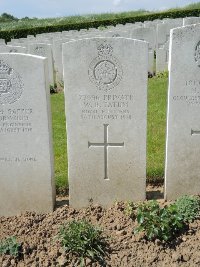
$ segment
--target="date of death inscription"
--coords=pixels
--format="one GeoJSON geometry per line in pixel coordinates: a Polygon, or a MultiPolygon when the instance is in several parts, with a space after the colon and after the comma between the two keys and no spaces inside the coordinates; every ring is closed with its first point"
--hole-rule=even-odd
{"type": "Polygon", "coordinates": [[[26,155],[24,156],[0,156],[0,163],[33,163],[37,161],[36,157],[31,155],[26,155]]]}

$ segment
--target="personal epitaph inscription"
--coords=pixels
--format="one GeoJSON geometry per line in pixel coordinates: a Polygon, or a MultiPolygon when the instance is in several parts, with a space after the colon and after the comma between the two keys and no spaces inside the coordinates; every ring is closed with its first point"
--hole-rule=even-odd
{"type": "Polygon", "coordinates": [[[139,200],[145,199],[146,153],[146,96],[148,65],[148,45],[146,42],[118,37],[120,38],[91,38],[74,41],[69,42],[63,45],[63,57],[66,111],[68,142],[69,199],[72,206],[78,208],[89,205],[91,200],[95,203],[105,206],[112,205],[114,201],[139,200]],[[138,65],[137,69],[132,67],[138,65]]]}
{"type": "Polygon", "coordinates": [[[105,42],[103,43],[97,47],[98,55],[91,63],[89,67],[88,73],[91,81],[95,83],[98,89],[101,90],[107,91],[112,89],[113,88],[118,85],[122,78],[123,73],[122,68],[118,60],[113,55],[113,47],[109,44],[105,42]]]}
{"type": "Polygon", "coordinates": [[[108,176],[108,171],[107,173],[108,165],[108,147],[124,147],[124,142],[120,143],[114,143],[108,142],[108,130],[109,124],[105,124],[103,125],[104,127],[104,142],[102,143],[94,143],[88,142],[88,148],[93,147],[103,147],[104,149],[104,179],[109,179],[108,176]]]}
{"type": "Polygon", "coordinates": [[[2,60],[0,60],[0,104],[4,105],[5,104],[11,104],[18,100],[21,96],[23,91],[23,84],[22,79],[18,73],[12,68],[2,60]]]}
{"type": "Polygon", "coordinates": [[[199,162],[200,154],[200,122],[199,118],[200,110],[200,46],[199,38],[200,32],[200,24],[174,29],[171,31],[170,40],[169,85],[168,102],[167,131],[165,178],[165,199],[175,199],[182,195],[194,195],[200,193],[200,166],[199,162]]]}

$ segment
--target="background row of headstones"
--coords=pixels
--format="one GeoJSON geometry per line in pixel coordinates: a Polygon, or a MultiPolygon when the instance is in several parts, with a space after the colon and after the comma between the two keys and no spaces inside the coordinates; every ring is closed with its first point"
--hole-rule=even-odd
{"type": "MultiPolygon", "coordinates": [[[[124,201],[129,200],[136,201],[145,199],[146,191],[146,136],[147,114],[147,94],[148,42],[126,38],[102,38],[96,37],[66,42],[63,46],[63,56],[66,116],[67,122],[68,162],[70,199],[70,203],[73,207],[78,208],[89,205],[92,201],[106,206],[111,204],[115,201],[124,201]]],[[[51,115],[49,97],[49,87],[48,58],[16,53],[0,54],[0,132],[1,138],[0,149],[1,153],[0,158],[0,215],[11,215],[26,211],[48,212],[53,209],[55,200],[55,187],[54,182],[51,115]]],[[[166,149],[165,180],[165,199],[174,199],[183,194],[200,194],[200,188],[200,121],[199,117],[200,111],[200,24],[176,28],[170,31],[169,70],[169,82],[166,149]]]]}
{"type": "Polygon", "coordinates": [[[168,69],[169,49],[169,35],[171,29],[192,24],[200,23],[200,17],[185,17],[187,18],[167,19],[141,22],[137,22],[133,24],[129,23],[124,25],[110,26],[106,28],[98,29],[89,28],[91,29],[83,29],[79,31],[73,30],[60,32],[39,34],[35,36],[29,35],[25,38],[13,39],[5,45],[5,41],[1,38],[0,43],[0,52],[15,52],[32,54],[44,56],[48,57],[49,73],[49,83],[53,86],[55,82],[59,85],[63,85],[63,74],[62,51],[62,44],[71,40],[75,40],[83,38],[100,37],[123,37],[147,41],[149,43],[148,52],[148,71],[150,75],[155,72],[160,72],[168,69]],[[154,61],[156,54],[156,64],[154,61]]]}

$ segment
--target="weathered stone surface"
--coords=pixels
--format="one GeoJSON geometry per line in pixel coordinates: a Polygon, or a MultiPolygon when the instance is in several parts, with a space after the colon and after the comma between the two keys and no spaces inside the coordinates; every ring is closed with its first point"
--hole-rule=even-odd
{"type": "Polygon", "coordinates": [[[26,47],[18,46],[8,45],[4,45],[6,46],[0,46],[0,53],[26,53],[27,51],[26,47]]]}
{"type": "Polygon", "coordinates": [[[49,83],[50,85],[54,85],[54,71],[53,62],[52,49],[52,45],[43,43],[30,43],[28,46],[28,53],[31,54],[40,56],[45,57],[47,58],[48,62],[48,67],[49,79],[49,83]]]}
{"type": "Polygon", "coordinates": [[[179,27],[183,25],[183,21],[181,20],[168,20],[170,21],[166,21],[166,23],[158,24],[157,27],[157,35],[156,62],[156,72],[160,72],[166,70],[168,70],[169,50],[169,41],[170,31],[171,29],[179,27]]]}
{"type": "Polygon", "coordinates": [[[148,71],[151,73],[155,72],[154,71],[154,52],[156,48],[156,32],[155,28],[151,27],[153,28],[140,28],[132,30],[131,33],[130,37],[133,39],[136,39],[145,41],[149,43],[149,47],[148,56],[149,54],[148,61],[149,62],[148,71]]]}
{"type": "Polygon", "coordinates": [[[200,165],[199,161],[200,155],[200,121],[199,117],[200,111],[200,32],[200,25],[193,25],[175,29],[171,31],[170,42],[169,80],[168,110],[167,129],[166,158],[165,181],[165,199],[175,199],[181,195],[200,194],[200,165]]]}
{"type": "Polygon", "coordinates": [[[185,26],[193,24],[199,24],[200,22],[200,17],[185,17],[187,18],[183,18],[183,26],[185,26]]]}
{"type": "Polygon", "coordinates": [[[69,180],[70,196],[70,204],[76,208],[87,206],[91,201],[106,206],[111,204],[115,201],[130,200],[145,200],[146,166],[146,121],[148,52],[148,45],[146,42],[118,37],[120,38],[96,38],[86,39],[70,42],[63,45],[63,54],[66,110],[68,139],[69,180]]]}
{"type": "Polygon", "coordinates": [[[64,38],[60,38],[62,39],[57,39],[53,41],[53,54],[55,70],[56,76],[56,80],[57,84],[63,85],[63,70],[62,53],[62,44],[71,40],[72,39],[64,38]]]}
{"type": "Polygon", "coordinates": [[[33,211],[41,213],[53,211],[55,195],[53,176],[53,157],[51,135],[51,127],[50,112],[49,93],[47,71],[47,62],[45,58],[21,54],[0,54],[0,150],[0,216],[7,216],[19,214],[26,211],[33,211]]]}
{"type": "Polygon", "coordinates": [[[129,38],[130,36],[130,32],[128,31],[126,31],[122,29],[120,30],[110,31],[106,31],[103,33],[105,36],[106,37],[122,37],[129,38]]]}
{"type": "Polygon", "coordinates": [[[5,44],[5,40],[4,39],[0,39],[0,45],[4,45],[5,44]]]}

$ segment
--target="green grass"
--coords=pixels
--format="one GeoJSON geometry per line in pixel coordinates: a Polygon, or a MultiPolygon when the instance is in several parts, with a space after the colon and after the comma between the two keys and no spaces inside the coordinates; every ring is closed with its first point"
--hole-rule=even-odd
{"type": "MultiPolygon", "coordinates": [[[[93,14],[83,15],[77,15],[65,17],[49,18],[30,18],[26,17],[21,19],[16,18],[9,14],[3,13],[5,14],[0,15],[0,31],[12,30],[19,29],[29,28],[34,27],[58,25],[80,23],[90,22],[97,21],[101,21],[109,19],[115,19],[120,18],[120,19],[128,17],[134,17],[147,14],[159,13],[159,10],[151,11],[146,10],[142,9],[138,9],[140,10],[126,11],[128,12],[112,13],[93,14]]],[[[164,10],[166,11],[171,11],[191,9],[196,9],[200,8],[200,2],[196,3],[193,3],[185,6],[181,8],[180,7],[169,9],[164,10]]]]}
{"type": "Polygon", "coordinates": [[[168,9],[168,11],[172,11],[185,10],[190,10],[191,8],[191,10],[195,9],[199,9],[200,7],[200,2],[196,2],[198,3],[192,3],[182,7],[177,6],[177,7],[172,8],[168,9]]]}
{"type": "Polygon", "coordinates": [[[56,187],[58,188],[62,188],[68,186],[68,182],[67,155],[67,146],[66,127],[65,116],[64,99],[64,95],[65,94],[61,93],[59,94],[55,94],[51,95],[51,105],[52,113],[53,135],[54,154],[55,158],[55,173],[56,187]]]}
{"type": "Polygon", "coordinates": [[[196,9],[200,8],[200,2],[196,2],[198,3],[192,3],[184,7],[184,8],[189,9],[196,9]]]}
{"type": "Polygon", "coordinates": [[[136,10],[138,11],[133,11],[117,13],[106,13],[98,14],[82,15],[78,15],[66,17],[50,18],[36,19],[38,18],[26,19],[19,19],[17,22],[16,20],[10,21],[6,21],[0,17],[0,30],[8,30],[21,29],[34,27],[45,26],[59,25],[76,23],[80,23],[96,21],[103,20],[120,18],[133,17],[141,15],[149,14],[150,12],[149,11],[141,10],[136,10]]]}
{"type": "MultiPolygon", "coordinates": [[[[165,74],[163,77],[157,77],[149,79],[148,98],[148,119],[147,142],[147,177],[151,180],[156,180],[161,181],[164,175],[165,141],[166,119],[167,78],[165,74]]],[[[56,184],[57,188],[62,188],[68,185],[67,179],[68,179],[67,163],[66,140],[65,112],[64,109],[64,94],[62,93],[51,95],[52,110],[53,128],[54,149],[55,159],[55,174],[56,184]]]]}
{"type": "Polygon", "coordinates": [[[167,89],[168,79],[165,74],[164,77],[156,77],[149,79],[148,98],[148,110],[147,121],[148,125],[147,130],[147,177],[151,180],[160,180],[164,175],[165,146],[166,122],[167,95],[167,89]]]}
{"type": "MultiPolygon", "coordinates": [[[[0,17],[0,31],[3,31],[21,29],[34,27],[47,26],[57,26],[57,25],[81,23],[108,20],[106,19],[112,20],[120,18],[120,19],[130,17],[134,17],[149,14],[157,13],[161,13],[164,11],[157,11],[159,10],[151,11],[146,10],[142,9],[138,9],[140,10],[135,10],[131,11],[115,13],[90,14],[86,15],[77,15],[61,17],[51,18],[31,18],[27,17],[20,19],[16,18],[9,14],[5,13],[3,13],[0,17]]],[[[173,11],[191,9],[196,9],[200,8],[200,2],[196,3],[194,3],[187,5],[183,7],[179,7],[163,10],[166,11],[173,11]]]]}

